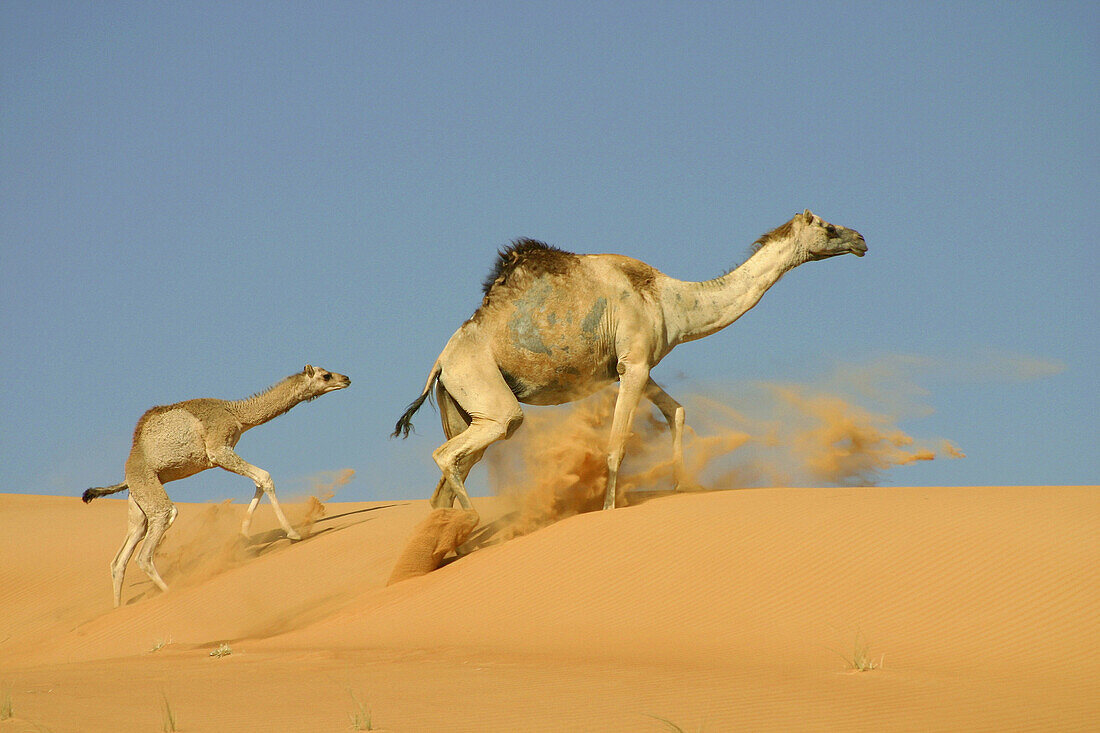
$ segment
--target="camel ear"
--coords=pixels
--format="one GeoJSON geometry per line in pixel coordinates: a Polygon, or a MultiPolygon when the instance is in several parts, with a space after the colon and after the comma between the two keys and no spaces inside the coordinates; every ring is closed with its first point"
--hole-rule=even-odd
{"type": "Polygon", "coordinates": [[[808,224],[812,223],[813,219],[813,214],[809,209],[805,209],[803,213],[803,217],[806,223],[808,224]]]}
{"type": "Polygon", "coordinates": [[[310,377],[314,377],[315,369],[311,365],[307,364],[304,368],[303,372],[306,376],[310,377]]]}

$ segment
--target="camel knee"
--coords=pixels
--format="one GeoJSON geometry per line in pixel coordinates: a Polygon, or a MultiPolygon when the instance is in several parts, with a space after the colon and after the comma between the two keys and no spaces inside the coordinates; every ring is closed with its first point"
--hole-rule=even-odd
{"type": "Polygon", "coordinates": [[[255,484],[258,490],[261,490],[270,496],[274,491],[274,483],[269,473],[261,469],[256,477],[255,484]]]}
{"type": "Polygon", "coordinates": [[[480,419],[460,435],[439,446],[432,454],[433,459],[445,476],[457,476],[463,464],[472,456],[479,455],[491,443],[509,437],[519,426],[523,419],[523,412],[518,407],[503,418],[488,418],[480,419]],[[471,437],[470,430],[476,430],[476,437],[471,437]]]}
{"type": "Polygon", "coordinates": [[[468,447],[455,444],[460,439],[453,439],[440,446],[432,452],[432,457],[437,466],[443,474],[445,478],[452,476],[457,477],[458,468],[464,457],[470,453],[468,447]]]}
{"type": "Polygon", "coordinates": [[[510,438],[523,422],[524,415],[518,404],[511,413],[505,418],[504,425],[505,426],[503,438],[505,439],[510,438]]]}
{"type": "Polygon", "coordinates": [[[441,471],[445,471],[451,459],[447,451],[447,445],[445,442],[444,444],[435,449],[432,453],[433,460],[437,465],[441,471]]]}

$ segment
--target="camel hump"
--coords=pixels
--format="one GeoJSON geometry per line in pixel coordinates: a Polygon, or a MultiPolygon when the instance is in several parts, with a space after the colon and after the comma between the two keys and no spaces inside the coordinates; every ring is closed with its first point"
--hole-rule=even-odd
{"type": "Polygon", "coordinates": [[[513,241],[507,248],[500,250],[492,270],[483,282],[483,292],[487,295],[494,286],[507,283],[514,272],[521,269],[534,278],[544,274],[565,274],[576,260],[576,255],[540,241],[527,238],[522,238],[513,241]]]}

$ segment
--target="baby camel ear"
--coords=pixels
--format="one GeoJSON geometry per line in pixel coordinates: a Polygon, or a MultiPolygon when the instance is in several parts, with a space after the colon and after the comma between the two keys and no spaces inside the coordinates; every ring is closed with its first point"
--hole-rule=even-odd
{"type": "Polygon", "coordinates": [[[303,373],[309,377],[313,377],[315,373],[315,368],[308,364],[304,368],[303,373]]]}
{"type": "Polygon", "coordinates": [[[803,213],[803,217],[806,223],[808,224],[812,223],[814,216],[809,209],[805,209],[803,213]]]}

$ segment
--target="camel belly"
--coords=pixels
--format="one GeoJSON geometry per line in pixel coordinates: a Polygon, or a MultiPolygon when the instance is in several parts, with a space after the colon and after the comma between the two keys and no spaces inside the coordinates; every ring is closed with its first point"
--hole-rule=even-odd
{"type": "Polygon", "coordinates": [[[502,368],[501,372],[513,393],[521,403],[536,405],[554,405],[567,403],[582,399],[617,380],[617,378],[598,377],[594,375],[584,378],[566,371],[556,374],[546,379],[533,380],[529,375],[518,376],[502,368]]]}
{"type": "Polygon", "coordinates": [[[517,399],[525,404],[542,405],[561,404],[581,399],[618,380],[617,359],[597,341],[589,343],[555,343],[542,340],[544,348],[536,351],[520,346],[514,346],[496,355],[497,363],[506,382],[517,399]]]}

